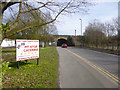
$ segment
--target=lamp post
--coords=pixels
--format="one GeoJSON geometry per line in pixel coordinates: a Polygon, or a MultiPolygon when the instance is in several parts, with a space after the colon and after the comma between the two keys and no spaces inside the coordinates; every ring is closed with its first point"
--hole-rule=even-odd
{"type": "Polygon", "coordinates": [[[81,46],[83,46],[82,34],[82,19],[80,17],[81,23],[81,46]]]}
{"type": "Polygon", "coordinates": [[[82,19],[80,19],[81,21],[81,37],[82,35],[82,19]]]}
{"type": "Polygon", "coordinates": [[[75,37],[76,35],[76,29],[75,31],[75,37]]]}

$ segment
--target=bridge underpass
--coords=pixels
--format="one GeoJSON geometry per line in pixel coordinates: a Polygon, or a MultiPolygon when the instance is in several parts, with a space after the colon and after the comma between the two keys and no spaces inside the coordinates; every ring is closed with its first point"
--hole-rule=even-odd
{"type": "Polygon", "coordinates": [[[63,44],[69,44],[67,42],[67,38],[65,38],[61,37],[57,39],[57,46],[61,46],[63,44]]]}
{"type": "Polygon", "coordinates": [[[56,46],[61,46],[62,44],[66,44],[70,46],[73,46],[80,45],[80,41],[79,43],[74,35],[55,35],[54,39],[56,44],[56,46]]]}

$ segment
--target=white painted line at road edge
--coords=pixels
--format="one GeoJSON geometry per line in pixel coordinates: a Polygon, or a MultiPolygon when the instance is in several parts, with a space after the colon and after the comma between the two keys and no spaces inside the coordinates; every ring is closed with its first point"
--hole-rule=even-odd
{"type": "Polygon", "coordinates": [[[100,71],[112,79],[118,83],[120,83],[120,79],[116,76],[104,69],[94,64],[88,60],[73,52],[67,49],[64,50],[66,50],[79,58],[88,64],[92,67],[100,71]]]}

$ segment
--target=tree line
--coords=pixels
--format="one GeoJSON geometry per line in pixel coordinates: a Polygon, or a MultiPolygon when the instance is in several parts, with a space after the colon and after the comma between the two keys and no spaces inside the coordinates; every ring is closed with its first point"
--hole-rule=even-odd
{"type": "Polygon", "coordinates": [[[89,24],[85,29],[84,35],[83,36],[79,36],[77,39],[81,44],[82,46],[89,47],[100,48],[105,49],[109,49],[114,50],[118,49],[119,44],[118,46],[119,35],[118,32],[119,32],[118,25],[118,19],[116,18],[111,21],[113,22],[107,22],[103,23],[98,20],[94,20],[93,22],[89,23],[89,24]]]}

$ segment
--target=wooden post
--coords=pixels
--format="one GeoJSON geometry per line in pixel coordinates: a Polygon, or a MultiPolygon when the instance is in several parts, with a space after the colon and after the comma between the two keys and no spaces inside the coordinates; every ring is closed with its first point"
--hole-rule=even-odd
{"type": "Polygon", "coordinates": [[[39,65],[39,58],[37,58],[37,65],[39,65]]]}
{"type": "Polygon", "coordinates": [[[29,60],[25,60],[27,64],[28,61],[29,60]]]}
{"type": "Polygon", "coordinates": [[[17,61],[17,67],[19,70],[20,61],[17,61]]]}

